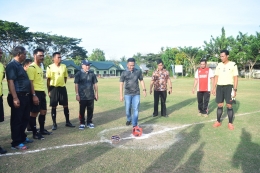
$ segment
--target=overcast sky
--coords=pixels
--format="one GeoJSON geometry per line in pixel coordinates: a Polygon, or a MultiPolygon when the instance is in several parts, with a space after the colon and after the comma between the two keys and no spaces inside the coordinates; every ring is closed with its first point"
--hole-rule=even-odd
{"type": "Polygon", "coordinates": [[[186,46],[201,47],[204,45],[204,41],[209,41],[211,36],[215,37],[220,36],[222,27],[225,28],[227,36],[237,36],[239,31],[250,34],[255,34],[256,31],[260,32],[260,0],[220,0],[216,1],[204,0],[125,0],[30,0],[0,0],[0,19],[13,22],[17,22],[22,25],[29,27],[31,31],[50,32],[54,34],[83,39],[80,46],[84,47],[90,54],[94,48],[99,48],[105,52],[106,59],[119,59],[124,56],[130,57],[139,52],[143,54],[148,53],[158,53],[162,47],[182,47],[186,46]]]}

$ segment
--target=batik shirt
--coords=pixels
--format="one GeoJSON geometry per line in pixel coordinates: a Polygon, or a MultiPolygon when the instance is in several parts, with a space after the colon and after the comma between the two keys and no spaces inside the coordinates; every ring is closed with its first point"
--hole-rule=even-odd
{"type": "Polygon", "coordinates": [[[163,69],[164,70],[158,70],[154,71],[152,77],[152,81],[154,81],[154,90],[157,91],[166,91],[167,89],[167,82],[169,78],[169,72],[167,70],[163,69]]]}

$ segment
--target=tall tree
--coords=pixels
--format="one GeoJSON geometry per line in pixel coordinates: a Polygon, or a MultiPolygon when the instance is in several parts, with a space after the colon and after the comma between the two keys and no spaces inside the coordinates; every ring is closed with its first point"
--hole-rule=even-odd
{"type": "Polygon", "coordinates": [[[27,45],[32,41],[31,32],[28,32],[29,27],[25,27],[16,22],[11,22],[0,20],[0,45],[7,53],[11,53],[14,48],[19,45],[23,45],[23,46],[27,45]]]}
{"type": "Polygon", "coordinates": [[[162,61],[164,62],[164,66],[169,72],[171,69],[171,65],[174,64],[175,64],[175,62],[176,54],[180,52],[179,51],[177,48],[171,48],[167,47],[164,51],[164,48],[161,48],[162,53],[161,55],[162,61]]]}
{"type": "Polygon", "coordinates": [[[101,49],[97,48],[93,50],[91,56],[90,54],[89,60],[94,61],[105,61],[106,59],[105,58],[105,54],[101,49]]]}
{"type": "Polygon", "coordinates": [[[191,74],[194,74],[196,70],[196,66],[199,61],[201,57],[197,56],[200,49],[200,47],[196,47],[194,48],[190,46],[190,47],[179,48],[181,52],[185,53],[186,55],[186,59],[189,63],[190,67],[190,70],[191,74]]]}

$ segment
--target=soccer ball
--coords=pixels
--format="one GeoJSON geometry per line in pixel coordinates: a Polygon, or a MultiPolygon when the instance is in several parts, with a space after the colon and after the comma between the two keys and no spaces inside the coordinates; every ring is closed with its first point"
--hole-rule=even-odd
{"type": "Polygon", "coordinates": [[[142,128],[141,128],[137,126],[135,126],[134,128],[133,126],[132,134],[136,137],[140,137],[142,134],[142,128]]]}

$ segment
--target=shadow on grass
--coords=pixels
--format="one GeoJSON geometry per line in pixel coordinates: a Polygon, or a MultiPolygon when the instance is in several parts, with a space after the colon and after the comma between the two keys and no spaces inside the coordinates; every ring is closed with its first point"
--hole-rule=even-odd
{"type": "Polygon", "coordinates": [[[167,111],[168,116],[169,115],[175,111],[176,111],[185,107],[186,106],[193,104],[196,100],[196,98],[189,98],[191,99],[187,99],[183,101],[179,102],[178,103],[173,105],[169,107],[168,108],[166,104],[167,111]]]}
{"type": "Polygon", "coordinates": [[[255,173],[260,172],[260,145],[252,142],[252,137],[250,133],[248,132],[243,128],[241,134],[240,139],[240,143],[237,148],[235,153],[233,156],[232,163],[233,167],[237,168],[241,167],[241,168],[243,171],[243,173],[255,173]]]}
{"type": "Polygon", "coordinates": [[[181,131],[176,135],[180,137],[180,140],[168,148],[170,149],[167,150],[156,160],[147,168],[145,172],[147,173],[156,172],[200,172],[200,169],[199,171],[201,161],[204,155],[203,150],[204,145],[205,147],[205,143],[200,144],[200,146],[194,151],[186,162],[185,164],[179,165],[180,163],[183,159],[186,154],[186,152],[190,149],[192,145],[196,144],[199,141],[200,137],[200,131],[204,126],[204,124],[197,124],[197,125],[187,128],[181,131]],[[192,128],[192,132],[186,132],[191,128],[192,128]]]}
{"type": "MultiPolygon", "coordinates": [[[[79,170],[79,167],[88,163],[89,162],[94,160],[94,159],[99,157],[105,153],[111,150],[112,148],[108,146],[104,146],[104,144],[100,143],[101,144],[96,144],[86,148],[88,149],[78,151],[71,155],[70,154],[71,152],[69,148],[65,151],[64,150],[62,156],[64,153],[66,158],[65,158],[61,160],[60,159],[58,163],[54,163],[50,165],[49,164],[38,171],[36,172],[44,172],[42,173],[49,172],[73,172],[77,170],[77,168],[79,172],[90,172],[87,170],[79,170]]],[[[93,169],[101,171],[101,170],[105,170],[105,165],[100,164],[98,168],[94,168],[98,165],[93,166],[93,169]]]]}

